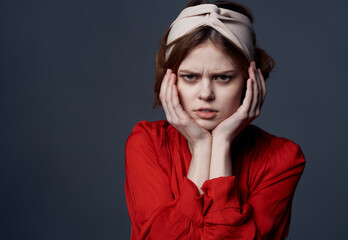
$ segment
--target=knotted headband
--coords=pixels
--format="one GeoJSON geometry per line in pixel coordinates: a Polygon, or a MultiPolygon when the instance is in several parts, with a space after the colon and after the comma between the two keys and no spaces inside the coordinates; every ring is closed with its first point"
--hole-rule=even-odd
{"type": "MultiPolygon", "coordinates": [[[[213,4],[203,4],[185,8],[171,25],[171,29],[167,39],[167,45],[168,45],[191,31],[201,26],[210,26],[223,35],[243,51],[248,60],[252,61],[254,58],[253,31],[252,23],[250,22],[249,18],[242,14],[228,9],[220,8],[213,4]]],[[[166,51],[166,60],[169,56],[173,46],[166,51]]]]}

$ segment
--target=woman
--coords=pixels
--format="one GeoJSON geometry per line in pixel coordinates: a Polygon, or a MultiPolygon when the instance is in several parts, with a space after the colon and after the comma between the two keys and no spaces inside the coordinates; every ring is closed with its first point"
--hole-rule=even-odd
{"type": "Polygon", "coordinates": [[[272,135],[255,126],[249,124],[258,116],[266,94],[265,81],[274,64],[273,59],[260,49],[255,46],[256,40],[252,25],[252,16],[244,7],[228,2],[219,1],[213,4],[205,4],[201,1],[191,1],[169,28],[158,52],[156,62],[155,106],[161,104],[168,119],[154,122],[140,121],[134,128],[126,143],[126,197],[132,225],[131,239],[284,239],[288,234],[291,211],[291,204],[296,186],[304,169],[305,160],[299,146],[289,140],[272,135]]]}

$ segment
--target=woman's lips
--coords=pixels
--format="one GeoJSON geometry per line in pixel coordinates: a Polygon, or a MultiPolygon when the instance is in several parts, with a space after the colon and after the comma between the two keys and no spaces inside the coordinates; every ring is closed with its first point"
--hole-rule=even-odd
{"type": "Polygon", "coordinates": [[[216,117],[217,113],[217,111],[212,109],[199,109],[194,111],[196,115],[200,118],[205,119],[212,119],[216,117]]]}

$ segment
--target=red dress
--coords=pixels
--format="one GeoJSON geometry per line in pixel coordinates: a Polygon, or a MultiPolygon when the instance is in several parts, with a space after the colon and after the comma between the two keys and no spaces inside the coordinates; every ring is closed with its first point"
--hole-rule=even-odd
{"type": "Polygon", "coordinates": [[[191,155],[185,137],[165,120],[153,122],[142,121],[136,124],[126,143],[125,161],[126,179],[125,186],[126,198],[132,226],[131,240],[144,239],[185,239],[194,240],[203,239],[285,239],[288,234],[291,211],[291,205],[296,186],[304,169],[305,161],[303,154],[299,146],[287,139],[274,136],[251,124],[243,130],[233,142],[231,151],[233,164],[233,176],[221,177],[205,181],[201,189],[205,192],[200,195],[196,185],[186,177],[191,159],[191,155]]]}

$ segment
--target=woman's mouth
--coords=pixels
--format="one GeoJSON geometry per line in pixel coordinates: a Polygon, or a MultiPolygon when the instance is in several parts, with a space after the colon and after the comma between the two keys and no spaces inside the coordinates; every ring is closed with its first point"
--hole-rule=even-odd
{"type": "Polygon", "coordinates": [[[217,114],[217,110],[211,109],[199,109],[194,111],[196,115],[200,118],[205,119],[211,119],[215,118],[217,114]]]}

